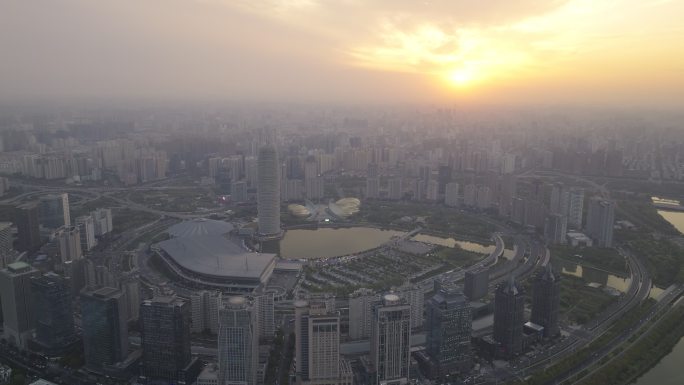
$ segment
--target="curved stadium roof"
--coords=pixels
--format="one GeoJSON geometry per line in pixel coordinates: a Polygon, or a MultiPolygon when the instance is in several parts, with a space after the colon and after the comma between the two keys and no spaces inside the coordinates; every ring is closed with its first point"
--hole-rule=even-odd
{"type": "Polygon", "coordinates": [[[169,228],[168,233],[173,237],[183,238],[196,236],[217,235],[223,235],[233,230],[233,225],[227,222],[208,219],[200,218],[179,223],[169,228]]]}
{"type": "Polygon", "coordinates": [[[343,198],[335,202],[329,204],[329,210],[336,216],[342,218],[346,218],[358,212],[360,205],[360,200],[356,198],[343,198]]]}
{"type": "Polygon", "coordinates": [[[292,204],[288,205],[288,210],[291,215],[301,218],[305,218],[311,216],[312,212],[305,206],[298,204],[292,204]]]}
{"type": "Polygon", "coordinates": [[[275,254],[265,253],[256,253],[245,250],[235,243],[221,236],[207,236],[179,237],[163,241],[158,244],[173,260],[185,269],[204,275],[218,277],[239,277],[257,279],[261,277],[275,258],[275,254]]]}

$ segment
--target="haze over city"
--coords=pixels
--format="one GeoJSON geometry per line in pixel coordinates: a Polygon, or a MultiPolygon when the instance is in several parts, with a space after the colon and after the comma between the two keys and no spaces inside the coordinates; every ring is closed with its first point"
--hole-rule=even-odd
{"type": "Polygon", "coordinates": [[[254,101],[258,102],[417,103],[505,104],[520,105],[553,104],[612,106],[681,107],[684,96],[683,2],[663,0],[549,0],[439,1],[277,0],[255,1],[205,0],[105,0],[96,2],[80,0],[29,1],[5,0],[0,17],[0,46],[4,55],[0,65],[1,101],[66,99],[81,100],[254,101]]]}
{"type": "Polygon", "coordinates": [[[684,1],[664,0],[0,0],[0,385],[684,385],[684,77],[684,1]]]}

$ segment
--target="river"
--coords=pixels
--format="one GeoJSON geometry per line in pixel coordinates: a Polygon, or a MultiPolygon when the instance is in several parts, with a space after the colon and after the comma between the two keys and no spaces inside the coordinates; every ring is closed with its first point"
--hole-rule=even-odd
{"type": "Polygon", "coordinates": [[[684,384],[684,372],[681,367],[682,363],[684,360],[684,338],[681,338],[673,350],[673,351],[666,356],[654,367],[636,381],[635,385],[680,385],[684,384]]]}
{"type": "MultiPolygon", "coordinates": [[[[682,338],[668,355],[663,358],[659,363],[636,381],[635,385],[679,385],[684,384],[684,372],[681,367],[684,357],[684,338],[682,338]]],[[[662,210],[658,210],[658,213],[675,227],[680,233],[684,233],[684,212],[678,212],[662,210]]]]}

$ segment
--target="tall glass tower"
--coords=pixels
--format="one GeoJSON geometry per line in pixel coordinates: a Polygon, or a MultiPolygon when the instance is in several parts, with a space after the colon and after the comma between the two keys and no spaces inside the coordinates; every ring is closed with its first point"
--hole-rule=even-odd
{"type": "Polygon", "coordinates": [[[494,321],[494,340],[500,344],[503,351],[503,355],[507,358],[511,358],[521,353],[522,349],[523,326],[524,322],[524,304],[525,298],[524,293],[521,288],[517,285],[511,274],[508,281],[500,284],[497,288],[495,294],[494,321]]]}
{"type": "Polygon", "coordinates": [[[411,307],[396,294],[386,294],[381,301],[374,305],[370,345],[371,360],[374,370],[374,382],[378,384],[384,384],[401,385],[408,384],[409,380],[411,321],[411,307]]]}
{"type": "Polygon", "coordinates": [[[265,145],[259,149],[258,164],[258,176],[257,193],[258,215],[258,235],[267,237],[279,235],[281,231],[280,226],[280,183],[278,159],[277,152],[274,146],[270,145],[265,145]]]}
{"type": "Polygon", "coordinates": [[[238,296],[228,298],[219,311],[219,323],[218,344],[219,384],[234,384],[255,385],[257,380],[256,373],[258,358],[258,333],[257,316],[255,310],[244,297],[238,296]]]}

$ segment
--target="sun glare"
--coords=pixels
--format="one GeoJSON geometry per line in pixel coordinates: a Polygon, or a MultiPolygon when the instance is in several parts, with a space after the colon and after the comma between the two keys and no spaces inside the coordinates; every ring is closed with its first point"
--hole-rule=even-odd
{"type": "Polygon", "coordinates": [[[475,80],[475,76],[472,70],[466,69],[456,69],[448,74],[448,79],[451,84],[457,86],[461,87],[466,86],[470,84],[475,80]]]}

